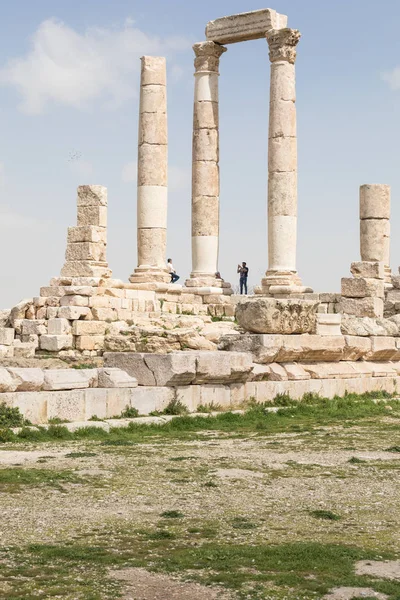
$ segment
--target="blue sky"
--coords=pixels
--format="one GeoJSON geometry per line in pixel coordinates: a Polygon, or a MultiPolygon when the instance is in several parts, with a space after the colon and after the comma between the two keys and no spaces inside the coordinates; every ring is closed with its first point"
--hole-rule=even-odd
{"type": "MultiPolygon", "coordinates": [[[[71,3],[64,0],[17,0],[3,9],[0,29],[0,307],[8,307],[25,297],[32,297],[59,272],[64,260],[67,227],[76,223],[76,186],[90,182],[108,186],[109,216],[108,260],[115,276],[126,280],[136,265],[136,182],[139,58],[142,54],[166,55],[168,62],[169,176],[168,252],[183,279],[190,273],[190,184],[193,90],[193,43],[204,40],[204,29],[208,20],[265,6],[245,0],[193,2],[166,0],[83,0],[71,3]]],[[[398,33],[400,2],[383,0],[378,4],[369,0],[281,0],[270,6],[289,16],[289,26],[301,30],[297,64],[297,97],[299,172],[298,270],[304,283],[319,291],[340,291],[340,277],[348,275],[350,263],[359,258],[358,188],[362,183],[386,183],[392,185],[392,269],[397,272],[400,252],[400,182],[398,133],[400,124],[400,40],[398,33]]],[[[220,64],[220,138],[221,206],[220,271],[225,278],[236,284],[236,264],[243,259],[249,263],[251,284],[258,284],[268,265],[266,222],[269,63],[267,42],[261,40],[228,46],[220,64]]]]}

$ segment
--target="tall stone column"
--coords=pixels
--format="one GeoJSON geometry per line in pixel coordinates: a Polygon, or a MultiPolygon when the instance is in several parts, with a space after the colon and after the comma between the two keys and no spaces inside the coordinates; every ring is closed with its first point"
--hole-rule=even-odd
{"type": "Polygon", "coordinates": [[[139,119],[137,197],[137,243],[138,265],[130,278],[130,282],[170,281],[166,269],[167,200],[167,115],[166,92],[166,59],[162,57],[142,56],[141,62],[140,104],[139,119]]]}
{"type": "MultiPolygon", "coordinates": [[[[206,283],[215,283],[215,274],[218,268],[219,232],[219,148],[218,93],[219,61],[221,55],[226,51],[225,47],[211,41],[194,44],[195,60],[195,81],[194,104],[192,167],[192,265],[191,280],[198,280],[199,285],[206,283]]],[[[193,286],[197,282],[188,280],[187,284],[193,286]]]]}
{"type": "Polygon", "coordinates": [[[361,261],[371,262],[378,261],[384,263],[385,277],[385,284],[391,284],[390,255],[390,186],[382,184],[365,184],[360,187],[360,247],[361,261]]]}
{"type": "Polygon", "coordinates": [[[271,64],[269,123],[268,166],[268,270],[262,282],[262,294],[281,295],[313,291],[311,289],[302,287],[296,268],[297,216],[297,153],[295,73],[296,46],[300,38],[300,31],[288,28],[270,30],[265,34],[269,45],[269,55],[271,64]]]}

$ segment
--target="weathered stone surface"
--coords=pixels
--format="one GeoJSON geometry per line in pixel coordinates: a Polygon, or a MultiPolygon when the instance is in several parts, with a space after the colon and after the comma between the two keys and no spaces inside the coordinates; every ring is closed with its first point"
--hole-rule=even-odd
{"type": "Polygon", "coordinates": [[[107,188],[103,186],[99,185],[82,185],[77,187],[77,206],[94,207],[103,206],[107,206],[107,188]]]}
{"type": "Polygon", "coordinates": [[[371,342],[371,351],[367,354],[366,359],[372,361],[388,361],[397,358],[398,351],[396,346],[396,342],[394,338],[385,336],[377,337],[373,336],[370,338],[371,342]]]}
{"type": "Polygon", "coordinates": [[[288,380],[294,380],[296,381],[301,380],[305,380],[310,379],[310,375],[305,369],[302,365],[295,363],[283,363],[282,365],[286,372],[288,380]]]}
{"type": "Polygon", "coordinates": [[[364,358],[370,352],[371,348],[371,341],[368,337],[364,337],[352,335],[344,335],[345,346],[343,355],[342,360],[352,361],[356,361],[364,358]]]}
{"type": "Polygon", "coordinates": [[[302,335],[289,335],[283,336],[283,345],[278,354],[275,362],[305,362],[316,361],[320,362],[325,361],[338,361],[342,359],[345,344],[343,336],[321,336],[304,334],[302,335]]]}
{"type": "Polygon", "coordinates": [[[385,275],[384,268],[384,263],[377,261],[359,261],[351,263],[350,271],[354,277],[360,277],[370,279],[368,278],[384,279],[385,275]]]}
{"type": "Polygon", "coordinates": [[[166,407],[175,397],[174,389],[166,387],[144,387],[139,386],[131,391],[131,405],[139,410],[139,413],[144,415],[156,411],[163,411],[166,407]]]}
{"type": "Polygon", "coordinates": [[[107,262],[99,262],[77,261],[66,261],[61,271],[62,276],[70,276],[78,278],[94,277],[97,278],[102,277],[106,278],[111,276],[111,271],[108,267],[107,262]]]}
{"type": "Polygon", "coordinates": [[[239,382],[243,382],[248,380],[250,376],[253,369],[252,355],[250,353],[236,352],[230,352],[229,355],[231,372],[229,378],[228,383],[239,382]]]}
{"type": "Polygon", "coordinates": [[[340,305],[340,312],[360,317],[383,317],[383,299],[374,297],[364,298],[341,298],[340,305]]]}
{"type": "Polygon", "coordinates": [[[350,362],[325,362],[327,363],[304,364],[304,368],[310,375],[312,379],[335,379],[354,378],[359,377],[359,373],[355,370],[350,362]]]}
{"type": "Polygon", "coordinates": [[[135,388],[138,384],[137,379],[131,376],[124,371],[118,368],[103,368],[98,370],[98,388],[135,388]]]}
{"type": "Polygon", "coordinates": [[[341,283],[341,292],[344,297],[356,298],[373,297],[384,298],[384,281],[379,279],[369,279],[361,277],[355,277],[353,278],[342,278],[341,283]]]}
{"type": "Polygon", "coordinates": [[[65,335],[71,333],[71,326],[68,320],[64,318],[56,318],[48,320],[48,333],[51,335],[65,335]]]}
{"type": "Polygon", "coordinates": [[[18,343],[20,340],[15,340],[13,348],[14,350],[13,356],[16,358],[33,358],[35,355],[36,343],[23,342],[18,343]]]}
{"type": "Polygon", "coordinates": [[[15,330],[12,328],[5,328],[1,327],[0,330],[0,345],[6,346],[10,346],[13,344],[15,335],[15,330]]]}
{"type": "Polygon", "coordinates": [[[138,186],[150,185],[167,186],[167,146],[143,143],[143,144],[139,146],[138,163],[138,186]]]}
{"type": "Polygon", "coordinates": [[[41,335],[47,333],[47,328],[44,320],[28,319],[23,319],[21,323],[21,331],[23,335],[41,335]]]}
{"type": "Polygon", "coordinates": [[[101,227],[88,225],[89,226],[71,227],[68,228],[68,233],[67,240],[69,244],[72,243],[84,242],[99,243],[106,244],[107,240],[107,231],[105,227],[101,227]]]}
{"type": "Polygon", "coordinates": [[[365,184],[360,187],[360,219],[390,219],[390,186],[383,184],[365,184]]]}
{"type": "Polygon", "coordinates": [[[155,381],[157,386],[165,386],[186,385],[190,384],[194,381],[196,374],[196,359],[197,353],[184,352],[186,353],[172,353],[163,355],[151,354],[144,355],[145,362],[154,375],[155,381]]]}
{"type": "Polygon", "coordinates": [[[67,261],[95,261],[97,262],[106,261],[106,249],[105,245],[101,243],[85,242],[69,243],[66,252],[65,257],[67,261]]]}
{"type": "Polygon", "coordinates": [[[316,335],[341,335],[341,314],[331,314],[317,313],[317,318],[316,335]]]}
{"type": "Polygon", "coordinates": [[[205,352],[198,354],[196,364],[196,376],[194,382],[195,384],[208,383],[216,383],[228,381],[231,373],[231,364],[228,352],[205,352]]]}
{"type": "Polygon", "coordinates": [[[73,344],[73,335],[51,335],[47,334],[40,337],[40,349],[55,352],[65,349],[72,348],[73,344]]]}
{"type": "Polygon", "coordinates": [[[266,298],[250,298],[238,303],[236,309],[236,318],[240,327],[248,331],[259,333],[275,333],[279,334],[296,333],[311,333],[315,331],[316,325],[318,302],[298,299],[289,300],[266,298]]]}
{"type": "Polygon", "coordinates": [[[143,56],[141,59],[141,86],[152,85],[166,85],[166,61],[165,57],[149,56],[143,56]]]}
{"type": "Polygon", "coordinates": [[[77,213],[77,226],[80,227],[90,226],[103,227],[107,227],[107,207],[103,206],[78,206],[77,213]]]}
{"type": "Polygon", "coordinates": [[[83,306],[85,307],[77,306],[65,306],[59,308],[57,313],[58,317],[63,319],[70,320],[77,320],[83,318],[87,318],[91,313],[90,307],[83,306]]]}
{"type": "Polygon", "coordinates": [[[10,374],[7,369],[3,368],[0,367],[0,392],[13,392],[15,391],[17,387],[17,383],[10,374]]]}
{"type": "Polygon", "coordinates": [[[33,299],[25,299],[20,302],[15,306],[11,309],[7,324],[12,327],[15,327],[15,322],[20,320],[25,319],[27,312],[33,303],[33,299]]]}
{"type": "Polygon", "coordinates": [[[119,368],[127,373],[131,376],[137,379],[139,386],[156,386],[156,381],[154,375],[145,362],[144,357],[147,356],[143,353],[129,352],[107,352],[103,355],[105,367],[109,368],[110,367],[119,368]]]}
{"type": "Polygon", "coordinates": [[[253,363],[253,368],[248,380],[251,381],[263,381],[268,380],[268,378],[270,371],[269,365],[253,363]]]}
{"type": "Polygon", "coordinates": [[[104,336],[107,327],[107,323],[101,321],[89,320],[91,321],[81,320],[73,321],[72,330],[73,335],[81,336],[96,335],[104,336]]]}
{"type": "Polygon", "coordinates": [[[18,391],[38,391],[42,388],[44,381],[44,373],[42,369],[36,368],[7,368],[8,371],[13,381],[16,385],[15,390],[18,391]]]}
{"type": "Polygon", "coordinates": [[[362,261],[380,261],[385,262],[387,250],[387,245],[390,239],[390,222],[385,219],[366,219],[360,221],[360,250],[362,261]]]}
{"type": "Polygon", "coordinates": [[[89,305],[89,300],[87,296],[75,295],[64,295],[60,300],[60,305],[63,306],[75,306],[84,307],[89,305]]]}
{"type": "Polygon", "coordinates": [[[90,351],[96,351],[104,349],[105,335],[82,335],[80,336],[76,336],[76,348],[81,351],[87,350],[90,351]]]}
{"type": "Polygon", "coordinates": [[[264,38],[267,31],[271,29],[277,29],[286,27],[287,23],[287,16],[278,13],[272,9],[263,9],[224,17],[208,22],[206,28],[206,39],[221,44],[226,44],[261,38],[264,38]]]}
{"type": "Polygon", "coordinates": [[[81,389],[91,387],[97,387],[98,375],[97,369],[50,369],[44,371],[44,382],[43,389],[50,391],[81,389]]]}
{"type": "Polygon", "coordinates": [[[288,380],[288,376],[286,371],[285,368],[281,365],[277,363],[271,363],[269,366],[269,371],[268,380],[275,381],[284,381],[288,380]]]}

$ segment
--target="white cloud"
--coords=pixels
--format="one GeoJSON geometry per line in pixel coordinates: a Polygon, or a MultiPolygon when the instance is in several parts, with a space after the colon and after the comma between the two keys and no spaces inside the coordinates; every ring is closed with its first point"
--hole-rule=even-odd
{"type": "Polygon", "coordinates": [[[180,167],[170,166],[168,172],[169,189],[172,191],[180,190],[186,188],[190,185],[190,181],[191,175],[189,171],[180,167]]]}
{"type": "Polygon", "coordinates": [[[390,71],[384,72],[381,76],[384,82],[389,83],[388,84],[391,89],[396,90],[400,89],[400,67],[396,67],[390,71]]]}
{"type": "Polygon", "coordinates": [[[33,227],[37,228],[42,226],[44,224],[32,217],[27,215],[23,215],[12,211],[8,205],[0,204],[0,230],[8,231],[11,229],[29,229],[33,227]]]}
{"type": "Polygon", "coordinates": [[[122,180],[125,182],[136,182],[137,180],[137,161],[133,161],[128,163],[123,167],[122,172],[122,180]]]}
{"type": "Polygon", "coordinates": [[[0,71],[0,83],[11,86],[17,89],[22,98],[19,108],[29,114],[38,114],[43,112],[49,104],[55,103],[79,109],[88,109],[95,100],[103,107],[114,108],[137,95],[140,66],[139,59],[142,55],[166,55],[168,59],[176,52],[187,48],[189,44],[185,39],[178,37],[161,38],[146,33],[133,27],[133,20],[129,17],[122,27],[109,29],[94,27],[89,28],[82,34],[62,22],[54,19],[49,19],[42,22],[32,37],[31,47],[26,55],[10,60],[0,71]]]}

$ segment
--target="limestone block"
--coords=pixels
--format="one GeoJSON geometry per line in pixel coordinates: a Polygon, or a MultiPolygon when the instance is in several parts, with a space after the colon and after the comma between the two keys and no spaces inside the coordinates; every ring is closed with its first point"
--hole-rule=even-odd
{"type": "Polygon", "coordinates": [[[67,261],[95,261],[97,262],[106,260],[106,254],[105,245],[101,243],[83,242],[77,242],[68,244],[65,256],[67,261]]]}
{"type": "Polygon", "coordinates": [[[296,362],[301,361],[302,363],[312,361],[316,362],[329,361],[335,362],[341,360],[343,355],[345,345],[343,336],[321,336],[304,334],[302,335],[287,335],[283,336],[283,345],[278,354],[275,362],[296,362]]]}
{"type": "MultiPolygon", "coordinates": [[[[296,109],[294,99],[293,102],[280,99],[270,104],[269,131],[269,138],[290,137],[296,138],[296,109]]],[[[272,78],[280,75],[279,70],[274,67],[271,71],[272,78]]]]}
{"type": "Polygon", "coordinates": [[[222,385],[200,385],[200,404],[204,406],[214,405],[218,405],[222,407],[228,408],[231,404],[230,397],[230,387],[222,385]]]}
{"type": "Polygon", "coordinates": [[[335,303],[340,301],[341,294],[329,293],[321,293],[320,295],[319,293],[319,298],[320,302],[325,303],[335,303]]]}
{"type": "Polygon", "coordinates": [[[19,392],[22,391],[38,391],[42,388],[44,381],[44,373],[42,369],[36,368],[11,368],[11,367],[7,369],[13,381],[16,385],[15,390],[19,392]]]}
{"type": "Polygon", "coordinates": [[[329,314],[317,313],[317,318],[316,335],[341,335],[341,314],[329,314]]]}
{"type": "Polygon", "coordinates": [[[248,331],[259,333],[276,333],[280,334],[289,333],[310,333],[315,331],[316,325],[318,302],[299,299],[275,299],[271,298],[253,297],[239,302],[236,307],[236,318],[240,327],[248,331]]]}
{"type": "Polygon", "coordinates": [[[380,279],[384,279],[385,275],[384,270],[384,263],[377,261],[360,261],[351,263],[350,271],[354,277],[360,277],[369,279],[372,278],[380,279]]]}
{"type": "Polygon", "coordinates": [[[194,381],[196,374],[196,353],[184,352],[186,353],[173,353],[161,355],[159,354],[145,354],[144,357],[145,362],[154,375],[157,386],[165,386],[186,385],[190,384],[194,381]]]}
{"type": "Polygon", "coordinates": [[[0,309],[0,327],[5,327],[8,320],[10,316],[11,310],[9,309],[0,309]]]}
{"type": "Polygon", "coordinates": [[[371,348],[371,342],[370,338],[366,337],[362,337],[353,335],[344,335],[345,346],[343,355],[342,360],[353,361],[357,361],[363,358],[370,352],[371,348]]]}
{"type": "MultiPolygon", "coordinates": [[[[369,368],[373,377],[391,377],[396,376],[396,370],[393,365],[393,363],[387,362],[366,362],[363,364],[364,368],[369,368]]],[[[361,363],[356,363],[355,366],[359,365],[361,363]]]]}
{"type": "Polygon", "coordinates": [[[281,365],[277,363],[271,363],[269,366],[269,373],[268,380],[275,381],[283,381],[288,380],[288,376],[286,371],[284,367],[281,365]]]}
{"type": "Polygon", "coordinates": [[[175,397],[175,392],[173,388],[167,387],[139,387],[135,388],[130,391],[131,397],[131,405],[139,410],[139,414],[148,414],[155,411],[163,411],[166,407],[175,397]]]}
{"type": "Polygon", "coordinates": [[[82,278],[107,278],[111,276],[111,271],[106,262],[71,261],[66,261],[61,271],[62,274],[66,276],[70,276],[77,279],[82,278]]]}
{"type": "Polygon", "coordinates": [[[218,102],[206,101],[196,102],[195,106],[194,115],[193,129],[196,130],[204,128],[207,129],[218,129],[219,125],[219,119],[218,102]]]}
{"type": "Polygon", "coordinates": [[[74,320],[83,318],[87,318],[91,312],[90,308],[83,306],[64,306],[59,308],[57,312],[58,318],[69,320],[74,320]]]}
{"type": "Polygon", "coordinates": [[[397,358],[398,351],[396,346],[396,342],[395,338],[391,337],[381,336],[377,337],[373,336],[370,338],[371,344],[371,349],[366,356],[366,360],[373,361],[388,361],[397,358]]]}
{"type": "Polygon", "coordinates": [[[333,362],[335,363],[325,362],[326,363],[304,364],[304,368],[310,375],[312,379],[339,379],[359,377],[359,373],[355,371],[350,362],[333,362]]]}
{"type": "Polygon", "coordinates": [[[282,366],[285,370],[287,375],[287,379],[296,381],[301,380],[306,380],[310,379],[310,375],[307,371],[302,365],[295,363],[283,363],[282,366]]]}
{"type": "Polygon", "coordinates": [[[11,310],[8,318],[7,325],[10,325],[11,327],[15,327],[15,322],[25,319],[28,309],[32,306],[33,300],[29,299],[30,300],[25,299],[20,302],[15,306],[11,310]]]}
{"type": "Polygon", "coordinates": [[[153,185],[167,186],[167,146],[143,143],[143,144],[139,146],[138,159],[138,186],[153,185]]]}
{"type": "Polygon", "coordinates": [[[224,382],[229,380],[231,372],[231,365],[229,355],[229,353],[217,351],[219,352],[199,352],[197,356],[196,365],[196,376],[194,382],[195,384],[224,382]]]}
{"type": "Polygon", "coordinates": [[[219,199],[215,196],[196,196],[192,198],[192,235],[213,235],[217,236],[219,231],[219,199]]]}
{"type": "Polygon", "coordinates": [[[119,368],[137,379],[139,385],[144,386],[155,386],[156,382],[154,374],[149,368],[144,360],[145,354],[141,353],[123,352],[107,352],[103,354],[105,368],[119,368]]]}
{"type": "Polygon", "coordinates": [[[166,61],[165,57],[147,56],[143,56],[141,59],[141,87],[153,84],[166,85],[166,61]]]}
{"type": "Polygon", "coordinates": [[[104,337],[107,326],[105,322],[93,320],[89,321],[78,320],[73,322],[72,329],[72,333],[77,336],[100,335],[104,337]]]}
{"type": "Polygon", "coordinates": [[[219,169],[217,163],[210,161],[194,161],[192,168],[192,197],[208,196],[219,197],[219,169]]]}
{"type": "MultiPolygon", "coordinates": [[[[42,298],[53,297],[61,297],[65,294],[64,287],[58,286],[52,286],[48,287],[41,287],[40,290],[40,295],[42,298]]],[[[35,306],[39,304],[39,299],[34,299],[35,306]]]]}
{"type": "Polygon", "coordinates": [[[395,304],[400,303],[400,289],[392,289],[394,290],[389,290],[386,296],[386,301],[395,304]]]}
{"type": "MultiPolygon", "coordinates": [[[[84,396],[85,419],[88,420],[95,416],[100,419],[105,419],[110,416],[107,412],[107,395],[108,390],[99,388],[91,388],[83,390],[84,396]]],[[[113,416],[117,413],[113,413],[112,417],[113,416]]]]}
{"type": "Polygon", "coordinates": [[[367,184],[360,186],[360,219],[390,219],[390,186],[382,184],[367,184]]]}
{"type": "Polygon", "coordinates": [[[118,319],[116,309],[110,308],[93,307],[92,310],[93,318],[97,321],[103,321],[108,322],[115,321],[118,319]]]}
{"type": "Polygon", "coordinates": [[[41,320],[45,320],[47,317],[47,309],[44,305],[43,307],[37,309],[36,314],[36,319],[41,320]]]}
{"type": "Polygon", "coordinates": [[[96,207],[100,206],[105,207],[107,206],[107,188],[103,186],[99,185],[82,185],[77,188],[77,207],[81,206],[96,207]]]}
{"type": "Polygon", "coordinates": [[[138,260],[139,266],[144,266],[157,267],[161,269],[166,269],[165,259],[166,239],[166,228],[153,228],[151,229],[139,229],[137,233],[138,237],[138,260]]]}
{"type": "Polygon", "coordinates": [[[375,297],[382,298],[384,297],[384,281],[380,279],[376,279],[359,277],[353,278],[342,278],[341,283],[341,290],[342,296],[353,298],[375,297]]]}
{"type": "Polygon", "coordinates": [[[268,157],[269,171],[270,173],[279,172],[292,172],[297,170],[297,139],[293,137],[277,137],[269,139],[269,148],[268,157]]]}
{"type": "Polygon", "coordinates": [[[343,298],[340,302],[340,312],[360,317],[383,317],[383,302],[382,298],[371,297],[367,298],[343,298]]]}
{"type": "Polygon", "coordinates": [[[31,335],[29,334],[38,335],[47,334],[47,328],[44,321],[33,320],[23,319],[21,325],[21,331],[23,335],[31,335]]]}
{"type": "Polygon", "coordinates": [[[94,351],[102,350],[104,347],[105,335],[81,335],[76,337],[75,343],[77,350],[83,351],[87,350],[94,351]]]}
{"type": "Polygon", "coordinates": [[[383,219],[366,219],[360,221],[360,250],[362,261],[381,261],[385,262],[387,246],[387,244],[390,238],[390,221],[383,219]]]}
{"type": "Polygon", "coordinates": [[[138,143],[141,144],[145,143],[150,144],[155,144],[166,145],[168,141],[167,136],[167,116],[165,110],[165,106],[160,106],[158,112],[141,112],[138,143]]]}
{"type": "Polygon", "coordinates": [[[229,383],[234,382],[244,382],[248,380],[251,376],[253,368],[253,359],[251,354],[247,353],[231,352],[229,354],[231,373],[229,379],[229,383]]]}
{"type": "Polygon", "coordinates": [[[137,190],[137,228],[167,228],[167,214],[168,192],[167,187],[158,185],[148,185],[144,186],[139,186],[137,190]]]}
{"type": "Polygon", "coordinates": [[[137,380],[133,377],[129,375],[124,371],[118,368],[103,368],[98,370],[98,388],[135,388],[138,384],[137,380]]]}
{"type": "Polygon", "coordinates": [[[132,407],[132,400],[131,398],[134,388],[106,388],[99,391],[106,392],[106,401],[107,405],[106,408],[107,418],[111,418],[116,416],[120,416],[122,411],[128,407],[132,407]]]}
{"type": "Polygon", "coordinates": [[[145,113],[156,113],[160,112],[165,113],[166,107],[166,90],[165,86],[149,84],[141,88],[140,95],[140,108],[139,108],[141,117],[145,113]]]}
{"type": "Polygon", "coordinates": [[[0,345],[0,359],[3,358],[10,358],[14,356],[14,348],[15,347],[11,346],[0,345]]]}
{"type": "Polygon", "coordinates": [[[13,344],[15,335],[15,331],[13,328],[9,328],[1,327],[0,330],[0,345],[6,346],[10,346],[13,344]]]}
{"type": "Polygon", "coordinates": [[[288,216],[297,216],[297,174],[296,170],[291,172],[272,172],[269,174],[268,185],[268,191],[269,198],[268,207],[268,215],[271,217],[283,215],[288,216]]]}
{"type": "Polygon", "coordinates": [[[71,391],[55,391],[47,393],[47,420],[57,418],[69,421],[83,421],[85,417],[85,391],[82,389],[71,389],[71,391]]]}
{"type": "Polygon", "coordinates": [[[206,39],[221,44],[225,44],[261,38],[264,38],[267,31],[271,29],[277,29],[286,27],[287,23],[287,16],[278,13],[272,9],[263,9],[224,17],[208,22],[206,28],[206,39]]]}
{"type": "Polygon", "coordinates": [[[35,347],[35,349],[39,348],[39,336],[35,334],[27,334],[25,335],[21,335],[21,342],[24,343],[28,343],[31,345],[35,347]]]}
{"type": "Polygon", "coordinates": [[[17,388],[17,383],[15,379],[10,374],[7,369],[3,368],[0,367],[0,391],[1,393],[6,392],[14,392],[17,388]]]}
{"type": "Polygon", "coordinates": [[[218,162],[219,158],[219,137],[218,130],[202,128],[193,132],[193,156],[195,161],[211,161],[218,162]]]}
{"type": "Polygon", "coordinates": [[[35,354],[36,347],[36,343],[22,342],[17,345],[17,340],[15,340],[14,345],[14,354],[13,354],[15,358],[34,358],[35,354]]]}
{"type": "Polygon", "coordinates": [[[176,400],[186,406],[188,410],[192,413],[196,412],[197,408],[200,404],[200,394],[201,386],[189,385],[185,386],[180,386],[175,388],[176,400]]]}
{"type": "Polygon", "coordinates": [[[253,367],[251,372],[249,376],[249,381],[263,381],[268,379],[270,371],[270,369],[268,365],[253,363],[253,367]]]}
{"type": "Polygon", "coordinates": [[[107,231],[104,227],[100,227],[88,225],[88,226],[73,227],[69,227],[68,230],[67,242],[70,244],[82,242],[86,242],[106,244],[107,240],[107,231]]]}
{"type": "Polygon", "coordinates": [[[45,350],[53,352],[57,352],[61,350],[68,349],[73,347],[73,335],[51,335],[47,334],[40,337],[40,346],[41,350],[45,350]]]}
{"type": "Polygon", "coordinates": [[[73,286],[68,286],[64,287],[65,294],[63,295],[80,296],[88,296],[90,297],[97,294],[98,290],[99,289],[91,286],[81,286],[75,285],[73,286]]]}
{"type": "Polygon", "coordinates": [[[64,318],[56,318],[48,320],[48,333],[52,335],[63,335],[71,333],[71,326],[68,320],[64,318]]]}
{"type": "Polygon", "coordinates": [[[77,307],[87,307],[89,304],[89,300],[87,296],[75,295],[66,295],[61,298],[60,303],[61,306],[70,307],[72,306],[77,307]]]}
{"type": "Polygon", "coordinates": [[[49,369],[44,371],[44,380],[43,389],[50,391],[81,389],[92,387],[97,387],[98,377],[98,373],[97,369],[49,369]]]}
{"type": "Polygon", "coordinates": [[[103,227],[103,228],[107,227],[107,207],[103,206],[78,206],[77,211],[77,226],[80,227],[90,226],[103,227]]]}

